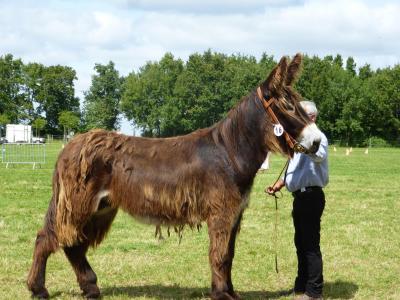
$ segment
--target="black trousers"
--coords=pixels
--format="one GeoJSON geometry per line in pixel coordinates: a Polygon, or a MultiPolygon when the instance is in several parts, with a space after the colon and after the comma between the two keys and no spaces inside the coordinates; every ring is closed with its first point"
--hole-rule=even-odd
{"type": "Polygon", "coordinates": [[[306,292],[309,296],[314,297],[322,296],[323,280],[323,266],[322,257],[320,249],[320,228],[321,218],[325,205],[325,196],[322,188],[310,188],[303,192],[297,192],[293,193],[294,198],[292,215],[295,230],[294,241],[296,248],[298,263],[298,273],[295,281],[294,292],[306,292]]]}

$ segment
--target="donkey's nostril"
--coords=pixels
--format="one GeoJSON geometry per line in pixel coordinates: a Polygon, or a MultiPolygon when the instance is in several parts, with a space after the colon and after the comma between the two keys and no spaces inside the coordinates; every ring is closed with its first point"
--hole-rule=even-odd
{"type": "Polygon", "coordinates": [[[319,138],[318,140],[314,140],[313,144],[312,145],[309,150],[312,153],[316,153],[320,145],[321,140],[319,138]]]}

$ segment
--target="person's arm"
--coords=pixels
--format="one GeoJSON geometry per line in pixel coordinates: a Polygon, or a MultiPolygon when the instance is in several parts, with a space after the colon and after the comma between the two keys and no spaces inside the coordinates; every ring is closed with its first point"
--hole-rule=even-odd
{"type": "Polygon", "coordinates": [[[280,179],[271,187],[271,186],[267,188],[266,192],[271,195],[273,195],[277,192],[281,190],[281,188],[285,186],[284,180],[280,179]]]}

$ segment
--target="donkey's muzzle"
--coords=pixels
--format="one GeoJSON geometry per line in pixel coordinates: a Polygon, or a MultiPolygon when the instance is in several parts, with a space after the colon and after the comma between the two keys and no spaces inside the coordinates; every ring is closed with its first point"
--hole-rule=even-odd
{"type": "Polygon", "coordinates": [[[293,148],[294,152],[310,154],[309,153],[315,154],[318,150],[320,145],[320,140],[317,141],[314,141],[310,148],[308,149],[305,147],[300,143],[296,143],[293,148]]]}

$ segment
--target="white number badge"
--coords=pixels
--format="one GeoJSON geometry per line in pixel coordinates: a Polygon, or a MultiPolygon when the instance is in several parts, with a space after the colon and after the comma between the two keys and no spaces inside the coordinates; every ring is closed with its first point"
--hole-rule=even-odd
{"type": "Polygon", "coordinates": [[[280,136],[283,134],[284,130],[281,124],[277,123],[279,124],[274,124],[274,134],[279,137],[280,136]]]}

